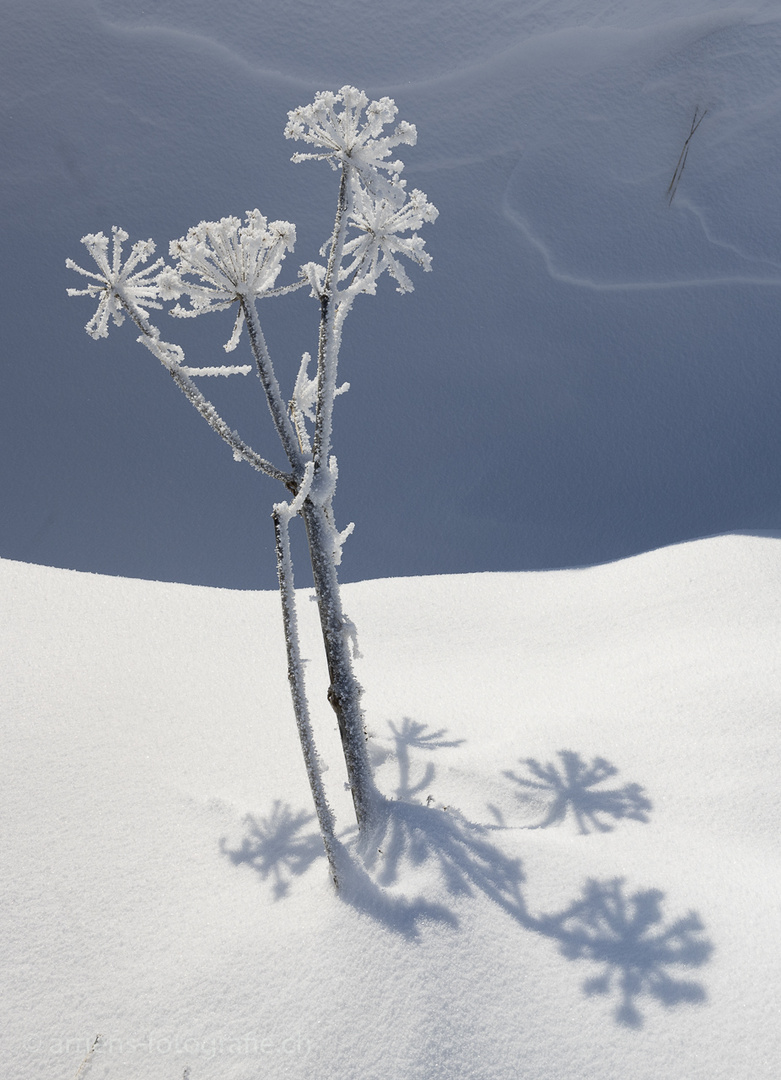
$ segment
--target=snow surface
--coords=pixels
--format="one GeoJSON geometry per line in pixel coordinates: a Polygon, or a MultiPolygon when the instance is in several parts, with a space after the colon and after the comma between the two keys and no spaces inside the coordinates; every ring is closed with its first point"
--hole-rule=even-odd
{"type": "MultiPolygon", "coordinates": [[[[584,570],[378,580],[344,587],[345,606],[358,626],[362,656],[358,662],[379,785],[391,802],[388,830],[335,895],[313,821],[288,693],[277,596],[100,576],[0,561],[3,737],[2,1074],[5,1080],[72,1080],[96,1035],[103,1037],[82,1076],[101,1080],[239,1080],[284,1077],[318,1080],[509,1080],[756,1080],[776,1076],[781,1053],[781,912],[779,658],[781,540],[723,535],[584,570]],[[589,773],[598,757],[617,771],[598,782],[589,773]]],[[[333,719],[325,702],[314,605],[298,594],[316,735],[330,767],[325,778],[342,830],[350,827],[333,719]]]]}

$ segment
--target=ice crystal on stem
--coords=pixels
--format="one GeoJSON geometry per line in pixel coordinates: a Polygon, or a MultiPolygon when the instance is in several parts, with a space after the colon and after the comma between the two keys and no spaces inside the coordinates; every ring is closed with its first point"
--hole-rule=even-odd
{"type": "Polygon", "coordinates": [[[134,307],[144,318],[148,317],[147,308],[160,308],[158,281],[159,272],[164,265],[161,259],[137,272],[135,268],[147,262],[156,249],[152,239],[134,243],[126,263],[122,264],[122,246],[129,237],[123,229],[113,226],[112,231],[113,237],[112,256],[109,262],[109,238],[102,232],[85,235],[81,240],[97,265],[100,272],[96,273],[84,269],[70,259],[66,259],[66,267],[94,281],[82,289],[68,288],[67,295],[99,297],[98,309],[85,327],[88,334],[96,339],[108,336],[109,318],[117,326],[121,326],[130,306],[134,307]]]}

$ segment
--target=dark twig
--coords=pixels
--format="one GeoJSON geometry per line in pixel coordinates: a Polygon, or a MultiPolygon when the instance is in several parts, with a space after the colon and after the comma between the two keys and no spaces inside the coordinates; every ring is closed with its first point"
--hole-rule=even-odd
{"type": "Polygon", "coordinates": [[[81,1080],[86,1074],[88,1068],[92,1061],[92,1057],[97,1048],[102,1036],[100,1033],[95,1038],[87,1054],[80,1065],[74,1078],[74,1080],[81,1080]]]}
{"type": "Polygon", "coordinates": [[[698,128],[702,120],[707,114],[707,109],[700,113],[699,106],[696,106],[692,121],[690,132],[686,139],[677,163],[671,182],[667,189],[668,205],[671,205],[676,193],[684,170],[688,155],[689,144],[694,134],[698,128]]]}

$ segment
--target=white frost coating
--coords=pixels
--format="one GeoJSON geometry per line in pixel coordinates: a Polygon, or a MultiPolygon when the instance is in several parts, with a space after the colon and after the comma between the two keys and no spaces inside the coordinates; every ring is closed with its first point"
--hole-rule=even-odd
{"type": "Polygon", "coordinates": [[[352,260],[341,268],[340,277],[351,285],[356,281],[363,292],[373,292],[377,278],[386,270],[398,283],[397,291],[402,293],[413,291],[413,285],[397,256],[402,255],[419,265],[426,271],[431,270],[431,257],[424,249],[424,240],[414,232],[425,223],[434,223],[439,211],[430,203],[422,191],[415,189],[408,196],[400,182],[396,187],[395,198],[387,197],[376,198],[363,188],[355,193],[349,222],[360,234],[344,244],[344,258],[352,260]],[[411,231],[411,236],[399,235],[411,231]]]}
{"type": "Polygon", "coordinates": [[[185,355],[181,346],[164,341],[160,338],[158,329],[148,325],[141,336],[136,341],[149,349],[171,373],[187,374],[182,364],[185,355]]]}
{"type": "Polygon", "coordinates": [[[289,121],[285,128],[285,137],[307,142],[321,152],[293,154],[292,161],[297,162],[308,160],[327,160],[335,169],[350,165],[359,174],[363,183],[378,193],[396,180],[403,168],[402,161],[387,161],[392,148],[400,144],[415,145],[417,134],[415,126],[406,122],[399,123],[391,134],[381,136],[382,129],[394,120],[398,111],[393,100],[385,97],[370,103],[366,94],[351,86],[345,86],[337,93],[327,91],[316,93],[313,104],[298,107],[288,113],[289,121]],[[386,171],[390,177],[382,177],[380,170],[386,171]],[[360,123],[365,108],[366,120],[360,123]],[[344,107],[337,112],[338,104],[344,107]]]}
{"type": "Polygon", "coordinates": [[[335,492],[338,478],[338,463],[335,455],[330,455],[327,468],[322,466],[316,473],[316,484],[312,484],[311,501],[328,510],[331,506],[335,492]]]}
{"type": "Polygon", "coordinates": [[[314,463],[310,461],[307,465],[297,493],[294,499],[289,502],[285,501],[274,504],[273,511],[285,525],[293,517],[299,513],[310,492],[314,473],[314,463]]]}
{"type": "MultiPolygon", "coordinates": [[[[305,418],[314,423],[316,419],[316,412],[318,385],[318,378],[310,378],[308,374],[308,367],[312,356],[306,351],[302,358],[291,401],[291,411],[302,452],[308,455],[312,453],[311,443],[306,427],[305,418]]],[[[350,383],[346,382],[335,388],[334,397],[342,395],[350,389],[350,383]]]]}
{"type": "MultiPolygon", "coordinates": [[[[321,250],[327,265],[310,262],[301,267],[301,276],[321,303],[321,324],[318,357],[316,416],[313,451],[318,473],[330,458],[333,403],[337,393],[336,373],[343,325],[357,294],[375,294],[377,278],[387,270],[401,292],[412,291],[413,285],[399,257],[407,257],[428,271],[431,259],[415,230],[436,219],[438,211],[417,188],[409,196],[400,175],[403,163],[388,160],[392,148],[402,143],[414,146],[417,136],[415,127],[403,121],[391,133],[383,134],[383,128],[394,121],[398,110],[390,98],[373,101],[354,87],[345,86],[338,92],[317,93],[314,102],[291,111],[285,131],[286,138],[301,139],[319,152],[294,154],[293,161],[324,160],[342,173],[336,216],[331,237],[321,250]]],[[[302,449],[309,441],[301,436],[303,409],[292,409],[302,449]]],[[[301,381],[301,398],[310,383],[301,381]]]]}
{"type": "Polygon", "coordinates": [[[318,386],[317,379],[311,379],[308,375],[308,366],[311,360],[310,354],[306,351],[302,356],[302,360],[297,377],[290,405],[290,410],[301,450],[304,455],[311,456],[312,448],[306,425],[306,418],[314,423],[318,386]]]}
{"type": "MultiPolygon", "coordinates": [[[[319,299],[322,295],[326,272],[326,268],[320,264],[313,262],[309,262],[300,266],[300,273],[304,279],[310,286],[311,291],[310,295],[315,298],[319,299]]],[[[330,240],[320,248],[320,255],[326,255],[331,241],[330,240]]]]}
{"type": "Polygon", "coordinates": [[[355,527],[354,522],[350,522],[343,530],[339,531],[334,527],[332,529],[332,553],[335,567],[341,564],[343,546],[348,537],[353,533],[355,527]]]}
{"type": "Polygon", "coordinates": [[[147,307],[160,309],[158,279],[149,275],[158,274],[164,264],[162,259],[134,273],[137,266],[146,262],[156,250],[152,240],[135,242],[126,263],[122,265],[122,246],[129,237],[123,229],[114,225],[112,259],[110,263],[108,255],[109,239],[102,232],[84,235],[81,241],[95,261],[100,273],[85,270],[70,259],[66,259],[66,267],[94,281],[83,289],[67,289],[68,296],[82,296],[99,297],[99,304],[95,314],[85,327],[87,333],[95,339],[108,336],[109,318],[113,319],[115,326],[122,325],[126,312],[122,299],[134,305],[144,317],[148,318],[147,307]]]}
{"type": "Polygon", "coordinates": [[[312,484],[309,494],[309,498],[312,503],[323,508],[325,512],[325,522],[327,531],[329,552],[333,560],[333,565],[338,567],[341,563],[343,546],[348,537],[353,533],[355,526],[354,522],[349,523],[343,530],[339,531],[335,525],[332,504],[338,478],[338,465],[336,455],[331,455],[327,469],[322,469],[316,473],[316,482],[312,484]]]}
{"type": "MultiPolygon", "coordinates": [[[[160,294],[163,299],[173,300],[186,295],[192,307],[186,309],[178,303],[170,313],[178,317],[193,317],[208,312],[225,310],[238,300],[252,300],[272,292],[286,252],[294,249],[296,235],[295,226],[285,221],[268,222],[258,209],[246,212],[244,226],[237,217],[226,217],[217,222],[202,222],[189,230],[186,236],[170,243],[170,255],[177,260],[175,267],[166,269],[159,277],[160,294]]],[[[237,346],[244,321],[244,313],[239,309],[232,335],[225,347],[226,351],[232,351],[237,346]]]]}
{"type": "Polygon", "coordinates": [[[189,376],[207,376],[211,377],[216,376],[228,376],[236,374],[247,375],[253,370],[252,365],[235,365],[233,366],[195,367],[181,367],[182,371],[189,376]]]}

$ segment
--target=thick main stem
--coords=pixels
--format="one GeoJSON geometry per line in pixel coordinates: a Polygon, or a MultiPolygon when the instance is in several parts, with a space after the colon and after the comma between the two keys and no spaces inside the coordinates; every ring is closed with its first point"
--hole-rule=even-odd
{"type": "Polygon", "coordinates": [[[358,826],[362,831],[371,824],[378,804],[366,742],[363,715],[360,705],[361,687],[354,675],[346,620],[343,612],[337,574],[332,551],[333,528],[327,518],[325,509],[307,498],[301,511],[305,523],[330,683],[327,697],[336,714],[358,826]]]}
{"type": "Polygon", "coordinates": [[[335,472],[332,476],[331,433],[342,323],[349,306],[339,309],[338,287],[351,201],[350,164],[345,163],[342,168],[332,240],[320,297],[321,312],[318,347],[317,397],[313,446],[314,477],[311,497],[307,497],[300,511],[305,523],[329,678],[328,699],[336,714],[358,826],[362,832],[371,824],[379,804],[367,750],[363,714],[360,706],[361,688],[354,674],[346,621],[342,608],[337,572],[331,504],[335,472]]]}
{"type": "Polygon", "coordinates": [[[327,801],[322,781],[319,757],[315,745],[307,701],[299,643],[292,562],[289,543],[288,519],[275,507],[272,515],[275,532],[277,564],[286,648],[288,677],[298,732],[310,787],[333,880],[338,889],[339,885],[336,858],[337,842],[335,838],[333,814],[327,801]]]}

